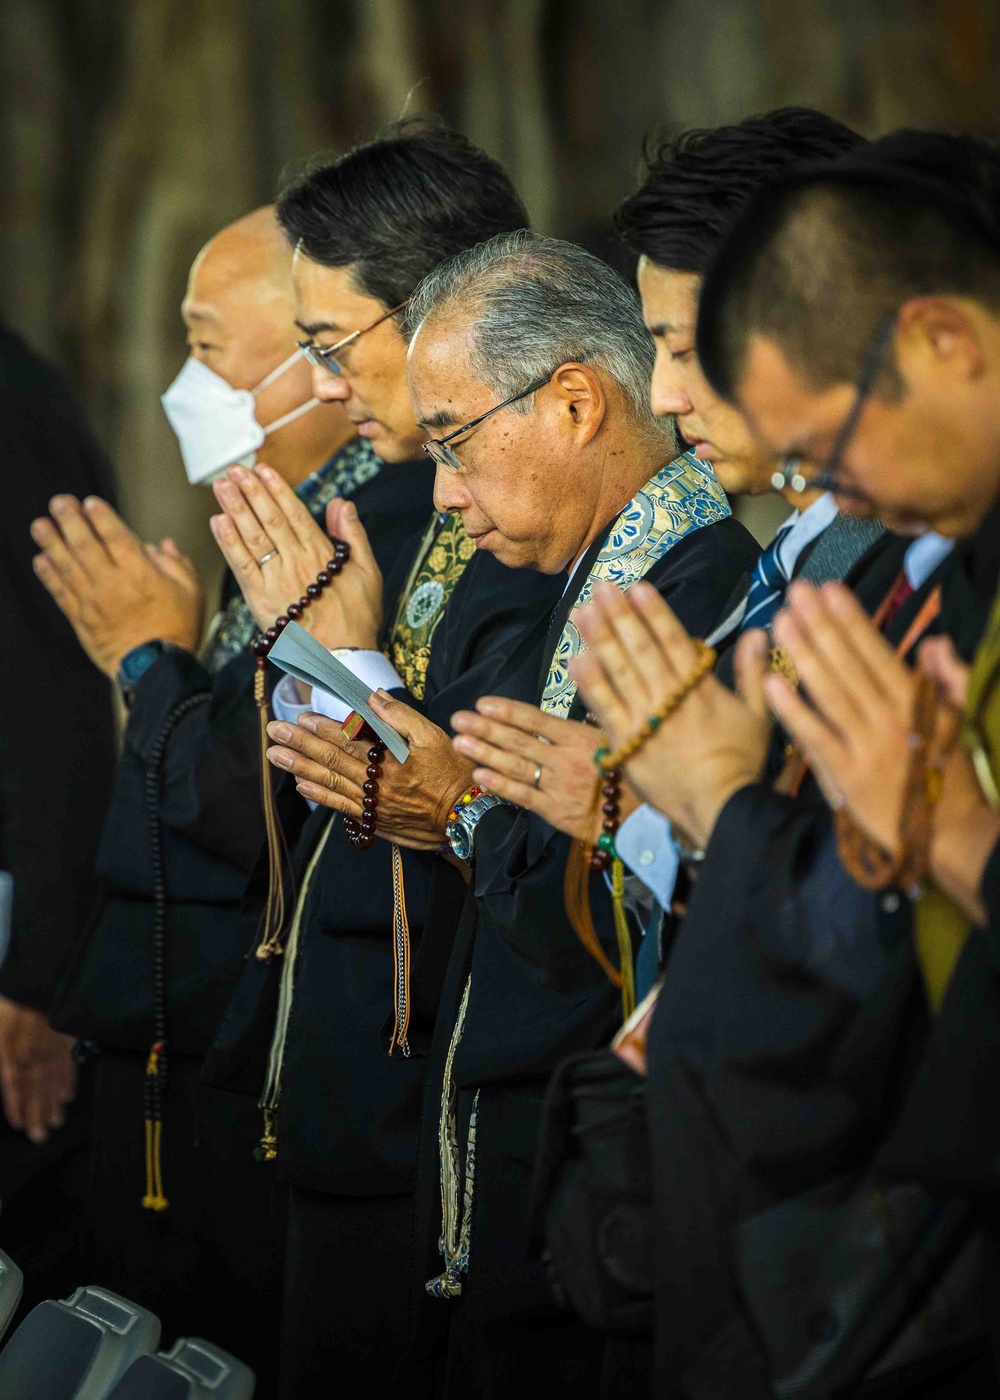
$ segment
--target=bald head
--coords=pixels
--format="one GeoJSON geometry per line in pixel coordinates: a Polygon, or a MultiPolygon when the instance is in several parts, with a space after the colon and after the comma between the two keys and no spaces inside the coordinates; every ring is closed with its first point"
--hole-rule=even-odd
{"type": "Polygon", "coordinates": [[[198,254],[191,268],[185,305],[200,309],[202,302],[210,306],[219,296],[235,295],[258,304],[282,298],[289,307],[292,303],[291,272],[292,252],[277,222],[273,206],[265,206],[227,226],[211,239],[198,254]]]}
{"type": "MultiPolygon", "coordinates": [[[[204,246],[193,262],[181,311],[191,355],[237,389],[254,390],[296,350],[295,305],[291,276],[292,252],[276,220],[273,206],[265,206],[225,227],[204,246]]],[[[265,460],[294,484],[322,463],[350,434],[350,425],[338,405],[321,405],[269,437],[265,460]]],[[[258,394],[256,415],[262,427],[275,421],[312,398],[309,367],[302,358],[258,394]]]]}

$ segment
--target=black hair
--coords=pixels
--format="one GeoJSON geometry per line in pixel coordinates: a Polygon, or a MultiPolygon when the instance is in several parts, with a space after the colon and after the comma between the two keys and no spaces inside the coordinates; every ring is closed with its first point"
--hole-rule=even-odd
{"type": "MultiPolygon", "coordinates": [[[[976,138],[902,132],[834,165],[796,174],[753,199],[725,236],[705,276],[700,299],[696,350],[709,383],[725,398],[736,399],[750,338],[758,334],[776,343],[792,368],[814,388],[855,381],[880,330],[912,296],[966,296],[1000,309],[1000,156],[994,146],[976,138]]],[[[891,354],[873,388],[885,398],[898,395],[902,383],[891,354]]]]}
{"type": "Polygon", "coordinates": [[[435,118],[418,117],[394,124],[385,134],[300,177],[279,196],[276,216],[290,241],[314,261],[328,267],[352,266],[359,290],[379,300],[388,309],[403,303],[427,274],[445,258],[498,234],[528,226],[528,217],[521,200],[501,166],[462,135],[435,118]]]}
{"type": "Polygon", "coordinates": [[[818,111],[800,107],[787,107],[714,129],[688,130],[645,152],[646,172],[641,187],[624,201],[614,217],[620,236],[633,251],[671,270],[703,273],[724,231],[745,203],[761,188],[799,165],[833,160],[863,143],[863,138],[842,123],[818,111]]]}

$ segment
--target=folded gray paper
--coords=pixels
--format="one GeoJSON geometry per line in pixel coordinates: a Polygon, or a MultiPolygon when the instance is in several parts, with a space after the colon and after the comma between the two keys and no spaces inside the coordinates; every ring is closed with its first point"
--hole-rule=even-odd
{"type": "Polygon", "coordinates": [[[335,658],[298,623],[290,621],[270,650],[269,659],[281,669],[303,683],[327,692],[361,715],[400,763],[405,762],[409,755],[408,745],[401,735],[374,713],[369,704],[372,693],[350,670],[335,658]]]}

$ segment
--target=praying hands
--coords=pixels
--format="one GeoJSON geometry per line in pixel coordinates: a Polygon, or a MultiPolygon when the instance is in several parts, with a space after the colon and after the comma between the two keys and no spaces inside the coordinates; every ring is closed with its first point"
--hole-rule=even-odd
{"type": "Polygon", "coordinates": [[[324,646],[375,649],[382,622],[383,591],[381,574],[353,502],[336,499],[330,502],[326,515],[328,534],[315,522],[308,510],[278,473],[266,466],[249,469],[236,466],[212,487],[223,514],[211,517],[212,533],[237,581],[256,623],[264,632],[303,595],[332,557],[331,536],[345,541],[351,548],[351,559],[333,588],[327,588],[298,621],[324,646]]]}
{"type": "MultiPolygon", "coordinates": [[[[837,583],[817,588],[798,582],[789,589],[787,609],[775,620],[775,638],[794,665],[809,700],[778,675],[766,678],[765,689],[771,708],[807,757],[829,803],[848,812],[862,830],[892,856],[900,847],[905,785],[911,761],[917,678],[885,642],[849,591],[837,583]]],[[[1000,814],[985,800],[967,751],[956,747],[943,764],[939,799],[934,807],[929,869],[939,886],[977,923],[985,916],[978,893],[985,864],[1000,835],[1000,814]]],[[[935,681],[943,701],[938,711],[938,748],[947,753],[969,675],[948,643],[932,639],[920,651],[920,668],[935,681]]]]}
{"type": "MultiPolygon", "coordinates": [[[[640,797],[661,811],[690,843],[705,847],[722,807],[737,790],[762,777],[771,731],[762,685],[767,663],[766,634],[756,631],[746,634],[737,653],[738,694],[731,693],[709,673],[692,689],[670,715],[624,763],[624,775],[640,797]]],[[[571,672],[590,708],[600,722],[612,750],[631,741],[666,700],[690,682],[702,654],[655,589],[641,581],[624,593],[611,583],[595,586],[592,602],[576,614],[576,623],[588,649],[570,662],[571,672]]]]}
{"type": "MultiPolygon", "coordinates": [[[[453,742],[457,752],[478,764],[471,777],[478,786],[536,814],[560,831],[589,844],[595,844],[602,828],[602,811],[596,796],[598,777],[593,754],[602,741],[600,731],[589,725],[548,715],[535,706],[490,695],[477,701],[476,712],[460,711],[451,718],[457,735],[453,742]]],[[[639,804],[635,793],[627,785],[623,787],[618,811],[623,820],[639,804]]]]}
{"type": "Polygon", "coordinates": [[[35,573],[69,621],[88,656],[104,674],[113,679],[123,656],[135,647],[156,638],[194,652],[202,634],[203,596],[194,564],[168,538],[159,545],[143,544],[108,503],[96,497],[87,497],[82,504],[72,495],[59,495],[49,504],[53,515],[36,519],[31,526],[32,538],[42,551],[33,559],[35,573]]]}
{"type": "MultiPolygon", "coordinates": [[[[455,753],[447,733],[407,705],[378,690],[371,698],[371,707],[408,741],[410,752],[405,764],[386,753],[378,783],[377,835],[409,848],[435,851],[441,844],[452,805],[472,784],[472,763],[455,753]]],[[[306,712],[295,725],[279,721],[269,723],[268,733],[274,744],[266,753],[272,765],[295,776],[297,790],[307,799],[359,820],[362,816],[369,742],[348,740],[340,723],[306,712]]]]}

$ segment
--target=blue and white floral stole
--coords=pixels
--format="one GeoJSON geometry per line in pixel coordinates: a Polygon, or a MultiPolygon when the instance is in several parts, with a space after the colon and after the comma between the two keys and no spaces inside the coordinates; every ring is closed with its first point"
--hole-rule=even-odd
{"type": "Polygon", "coordinates": [[[603,546],[581,588],[555,648],[541,702],[543,711],[566,718],[576,695],[576,686],[568,672],[569,662],[585,648],[571,615],[575,609],[589,601],[595,584],[607,580],[625,588],[644,576],[673,546],[695,530],[731,515],[727,498],[711,467],[688,450],[664,466],[635,496],[613,523],[603,546]]]}

